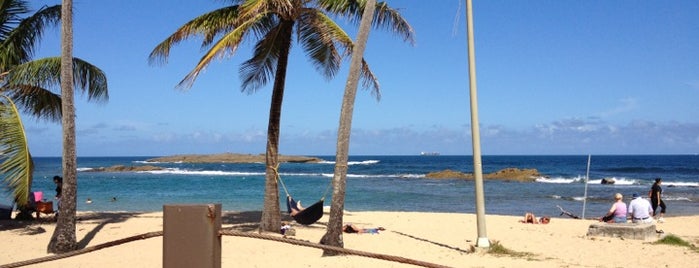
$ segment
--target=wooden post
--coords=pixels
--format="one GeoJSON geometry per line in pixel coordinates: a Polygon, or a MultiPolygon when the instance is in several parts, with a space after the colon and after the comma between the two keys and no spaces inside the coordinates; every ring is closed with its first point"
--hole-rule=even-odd
{"type": "Polygon", "coordinates": [[[213,268],[221,268],[221,238],[219,232],[221,228],[221,204],[202,204],[200,205],[164,205],[163,230],[163,268],[169,268],[190,267],[213,268]]]}

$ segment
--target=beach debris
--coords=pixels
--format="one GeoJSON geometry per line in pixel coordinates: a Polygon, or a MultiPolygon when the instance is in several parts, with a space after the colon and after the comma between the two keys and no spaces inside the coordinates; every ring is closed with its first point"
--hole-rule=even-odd
{"type": "Polygon", "coordinates": [[[35,235],[43,233],[47,232],[46,231],[43,227],[39,226],[27,226],[23,229],[22,234],[25,235],[35,235]]]}
{"type": "Polygon", "coordinates": [[[564,210],[561,206],[557,205],[557,207],[561,210],[561,214],[559,215],[563,216],[561,215],[566,215],[572,218],[576,219],[580,219],[580,217],[568,211],[564,210]]]}

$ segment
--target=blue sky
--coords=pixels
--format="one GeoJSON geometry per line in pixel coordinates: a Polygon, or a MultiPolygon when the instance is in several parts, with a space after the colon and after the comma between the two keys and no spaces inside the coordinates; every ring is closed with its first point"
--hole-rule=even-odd
{"type": "MultiPolygon", "coordinates": [[[[475,42],[481,146],[483,155],[526,154],[699,154],[699,34],[699,1],[495,1],[474,1],[475,42]]],[[[271,84],[250,95],[240,91],[239,64],[251,56],[250,45],[242,46],[234,56],[213,62],[187,91],[174,88],[202,56],[198,40],[186,41],[174,48],[166,65],[149,66],[147,58],[154,47],[188,20],[222,6],[222,1],[164,1],[140,0],[106,1],[74,0],[74,55],[100,67],[108,76],[110,99],[105,103],[87,103],[85,96],[75,95],[78,156],[151,156],[198,153],[264,153],[271,84]]],[[[416,1],[412,0],[388,0],[413,25],[416,43],[412,46],[385,30],[372,30],[364,57],[380,81],[382,97],[378,102],[367,90],[359,90],[355,104],[350,150],[351,155],[411,155],[426,151],[460,155],[472,154],[469,104],[465,12],[463,0],[416,1]]],[[[335,78],[329,81],[317,73],[297,47],[293,47],[282,114],[280,153],[299,155],[334,155],[340,108],[349,59],[335,78]]],[[[34,156],[61,156],[61,125],[23,116],[31,149],[34,156]]],[[[60,55],[60,28],[47,30],[36,58],[60,55]]],[[[33,1],[36,6],[60,4],[59,0],[33,1]]],[[[354,37],[357,28],[348,25],[345,30],[354,37]]]]}

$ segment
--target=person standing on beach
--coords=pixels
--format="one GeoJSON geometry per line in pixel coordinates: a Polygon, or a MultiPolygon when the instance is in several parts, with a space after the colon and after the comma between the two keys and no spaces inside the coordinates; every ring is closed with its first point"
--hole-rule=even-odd
{"type": "Polygon", "coordinates": [[[662,184],[662,178],[656,178],[654,183],[651,188],[649,192],[649,196],[654,213],[653,214],[654,218],[656,215],[657,208],[659,205],[661,209],[657,221],[661,223],[665,221],[663,217],[666,211],[666,206],[662,198],[662,189],[660,185],[662,184]]]}
{"type": "Polygon", "coordinates": [[[633,200],[629,204],[628,208],[628,212],[632,219],[632,223],[651,223],[654,221],[651,217],[653,210],[651,205],[649,201],[643,198],[635,192],[633,195],[633,200]]]}
{"type": "Polygon", "coordinates": [[[56,191],[55,199],[59,201],[60,203],[60,198],[62,194],[62,177],[58,176],[54,176],[53,179],[53,181],[56,185],[55,191],[56,191]]]}
{"type": "MultiPolygon", "coordinates": [[[[61,201],[62,191],[62,184],[63,178],[60,176],[54,176],[53,179],[53,181],[56,185],[55,191],[56,191],[55,199],[57,200],[57,209],[60,210],[61,201]]],[[[57,212],[56,215],[58,214],[57,212]]]]}

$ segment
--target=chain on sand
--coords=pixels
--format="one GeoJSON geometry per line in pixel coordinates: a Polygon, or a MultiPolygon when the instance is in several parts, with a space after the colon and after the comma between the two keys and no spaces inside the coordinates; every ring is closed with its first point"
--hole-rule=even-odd
{"type": "MultiPolygon", "coordinates": [[[[441,265],[412,259],[390,255],[373,253],[319,244],[306,241],[276,236],[230,230],[221,230],[219,234],[224,235],[253,238],[268,240],[309,247],[317,248],[342,254],[353,255],[409,264],[426,267],[449,267],[441,265]]],[[[156,237],[163,236],[163,231],[156,231],[133,236],[81,249],[65,253],[48,256],[24,261],[1,265],[0,268],[10,268],[19,267],[71,257],[130,242],[156,237]]]]}

